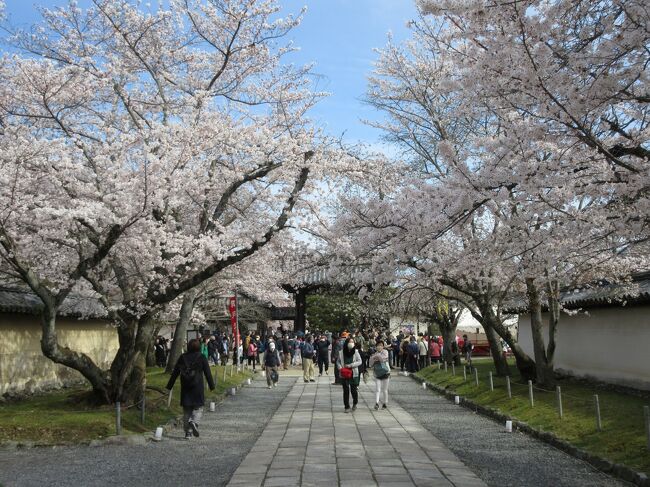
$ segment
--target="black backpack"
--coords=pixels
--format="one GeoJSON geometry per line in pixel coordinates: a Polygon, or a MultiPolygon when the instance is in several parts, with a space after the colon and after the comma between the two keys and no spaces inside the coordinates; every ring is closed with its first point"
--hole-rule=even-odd
{"type": "Polygon", "coordinates": [[[185,355],[181,356],[181,364],[180,371],[181,379],[185,382],[193,382],[197,376],[198,369],[196,368],[197,363],[188,364],[186,360],[186,356],[185,355]]]}

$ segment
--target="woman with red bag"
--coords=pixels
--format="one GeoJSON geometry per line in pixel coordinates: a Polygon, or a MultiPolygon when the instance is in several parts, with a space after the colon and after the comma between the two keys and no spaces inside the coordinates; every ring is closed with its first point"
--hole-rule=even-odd
{"type": "Polygon", "coordinates": [[[359,367],[363,363],[359,352],[355,348],[355,343],[353,338],[349,337],[346,340],[342,349],[339,353],[337,364],[343,388],[343,399],[346,413],[350,413],[350,406],[349,397],[351,392],[353,402],[352,411],[355,411],[358,403],[358,388],[360,380],[359,367]]]}

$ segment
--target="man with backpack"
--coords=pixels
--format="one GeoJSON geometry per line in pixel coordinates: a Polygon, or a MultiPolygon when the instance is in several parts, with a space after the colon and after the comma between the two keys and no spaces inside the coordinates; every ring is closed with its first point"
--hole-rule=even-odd
{"type": "Polygon", "coordinates": [[[207,380],[209,388],[213,392],[215,386],[207,359],[201,353],[201,342],[197,339],[193,339],[188,342],[188,349],[186,353],[182,354],[176,364],[166,387],[168,391],[172,389],[176,380],[180,374],[181,382],[181,396],[180,401],[183,408],[183,422],[186,441],[193,436],[199,437],[198,427],[202,415],[205,398],[203,376],[207,380]]]}
{"type": "Polygon", "coordinates": [[[301,349],[301,353],[303,369],[303,377],[305,383],[311,382],[315,382],[314,375],[315,375],[314,364],[314,347],[312,343],[312,336],[307,336],[305,341],[301,349]]]}

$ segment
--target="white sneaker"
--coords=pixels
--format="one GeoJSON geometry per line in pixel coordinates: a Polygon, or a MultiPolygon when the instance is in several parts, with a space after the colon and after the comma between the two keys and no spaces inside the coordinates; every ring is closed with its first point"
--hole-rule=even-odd
{"type": "Polygon", "coordinates": [[[270,385],[269,384],[268,389],[272,389],[274,387],[270,385]]]}

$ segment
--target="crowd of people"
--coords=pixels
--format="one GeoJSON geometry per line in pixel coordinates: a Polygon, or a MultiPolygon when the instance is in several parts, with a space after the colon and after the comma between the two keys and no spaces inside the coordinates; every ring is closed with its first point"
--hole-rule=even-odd
{"type": "MultiPolygon", "coordinates": [[[[198,437],[198,426],[204,399],[204,375],[210,388],[215,388],[209,372],[210,365],[227,365],[230,360],[231,365],[251,368],[255,374],[259,370],[264,370],[268,389],[277,387],[280,370],[286,370],[291,366],[302,366],[303,381],[307,384],[315,382],[316,367],[320,376],[329,375],[332,368],[333,385],[342,385],[344,411],[348,413],[356,410],[359,401],[358,390],[361,380],[367,383],[373,377],[375,388],[375,410],[388,409],[390,376],[392,369],[412,373],[441,361],[460,363],[461,354],[465,357],[467,367],[472,367],[472,353],[474,346],[466,335],[451,342],[446,358],[443,337],[422,334],[418,335],[401,331],[396,336],[386,331],[371,330],[367,331],[345,331],[339,333],[323,332],[303,333],[269,332],[263,337],[253,332],[246,332],[237,347],[233,337],[224,333],[216,333],[188,342],[188,351],[182,355],[176,364],[167,387],[171,389],[179,375],[181,379],[181,404],[184,409],[185,438],[198,437]]],[[[164,366],[168,358],[168,340],[159,336],[155,343],[156,361],[159,366],[164,366]]]]}

